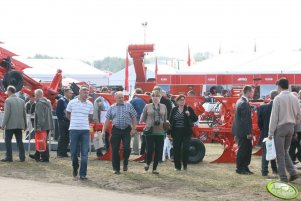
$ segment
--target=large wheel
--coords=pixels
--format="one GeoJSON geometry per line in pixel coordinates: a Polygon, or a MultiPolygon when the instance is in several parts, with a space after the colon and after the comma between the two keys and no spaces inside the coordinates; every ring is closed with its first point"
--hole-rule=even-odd
{"type": "Polygon", "coordinates": [[[22,88],[24,84],[24,80],[22,75],[23,74],[17,71],[8,71],[10,72],[6,73],[3,79],[3,85],[5,89],[6,90],[9,85],[13,85],[16,89],[16,91],[20,91],[22,88]]]}
{"type": "Polygon", "coordinates": [[[191,139],[190,143],[189,154],[188,162],[194,164],[198,163],[202,161],[205,155],[206,150],[204,145],[203,142],[198,139],[191,139]]]}

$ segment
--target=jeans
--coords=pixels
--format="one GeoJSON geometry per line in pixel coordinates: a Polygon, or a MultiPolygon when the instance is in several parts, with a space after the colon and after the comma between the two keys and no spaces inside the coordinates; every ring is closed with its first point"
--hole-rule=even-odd
{"type": "Polygon", "coordinates": [[[139,154],[139,140],[140,136],[139,133],[135,133],[133,137],[133,153],[138,154],[139,154]]]}
{"type": "Polygon", "coordinates": [[[25,160],[25,151],[24,146],[22,140],[22,129],[7,129],[9,130],[5,130],[5,136],[6,154],[6,159],[11,160],[13,159],[12,154],[12,146],[11,142],[13,134],[15,134],[16,142],[17,140],[17,145],[19,149],[19,156],[20,160],[25,160]]]}
{"type": "MultiPolygon", "coordinates": [[[[268,174],[269,173],[268,169],[269,161],[266,160],[266,143],[264,142],[262,142],[262,174],[263,176],[268,174]]],[[[270,163],[271,161],[271,166],[273,173],[277,173],[278,171],[277,172],[277,167],[276,160],[271,160],[270,163]]]]}
{"type": "Polygon", "coordinates": [[[156,170],[158,165],[159,160],[162,159],[162,155],[164,142],[164,136],[162,135],[147,135],[146,138],[146,164],[149,166],[152,160],[153,153],[154,151],[154,159],[153,166],[153,170],[156,170]]]}
{"type": "Polygon", "coordinates": [[[80,165],[80,169],[79,173],[80,177],[85,177],[87,174],[88,157],[89,145],[90,137],[89,130],[70,130],[69,133],[70,143],[70,147],[71,157],[73,169],[78,169],[79,167],[78,154],[78,148],[80,147],[81,158],[80,165]]]}
{"type": "Polygon", "coordinates": [[[59,126],[59,133],[60,133],[58,141],[57,155],[60,156],[67,156],[67,150],[69,143],[69,127],[70,123],[65,121],[60,121],[58,122],[59,126]]]}
{"type": "Polygon", "coordinates": [[[120,155],[119,150],[120,152],[120,144],[122,139],[123,145],[123,156],[124,162],[123,160],[123,165],[126,166],[128,165],[128,159],[130,155],[131,150],[130,147],[131,136],[130,135],[131,127],[129,126],[128,128],[124,129],[119,129],[113,126],[112,131],[112,135],[110,139],[112,150],[112,166],[114,171],[120,171],[120,155]]]}

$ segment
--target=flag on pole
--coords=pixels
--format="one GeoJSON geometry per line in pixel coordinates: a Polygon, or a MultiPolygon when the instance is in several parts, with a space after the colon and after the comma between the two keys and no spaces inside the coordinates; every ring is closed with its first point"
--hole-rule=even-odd
{"type": "Polygon", "coordinates": [[[155,79],[157,83],[158,68],[157,58],[156,56],[155,67],[155,79]]]}
{"type": "Polygon", "coordinates": [[[125,80],[124,84],[125,88],[125,91],[129,92],[129,64],[128,53],[128,49],[126,52],[125,70],[125,80]]]}
{"type": "Polygon", "coordinates": [[[190,52],[190,47],[188,45],[188,54],[187,65],[190,66],[191,66],[190,52]]]}

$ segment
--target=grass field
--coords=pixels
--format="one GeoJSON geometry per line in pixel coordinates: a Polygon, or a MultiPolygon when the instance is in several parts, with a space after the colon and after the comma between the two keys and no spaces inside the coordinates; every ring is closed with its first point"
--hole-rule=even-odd
{"type": "MultiPolygon", "coordinates": [[[[211,164],[210,162],[217,158],[222,153],[222,146],[218,144],[206,144],[206,155],[203,162],[195,165],[188,165],[188,172],[182,171],[174,171],[173,163],[169,161],[159,164],[158,169],[160,175],[154,175],[150,172],[144,173],[143,164],[131,161],[129,164],[129,171],[125,173],[123,172],[119,175],[112,175],[111,162],[95,160],[95,155],[93,152],[89,159],[88,170],[88,181],[83,182],[71,176],[72,170],[70,159],[66,159],[56,158],[55,152],[51,153],[50,163],[38,163],[28,158],[24,163],[18,162],[17,153],[14,153],[14,163],[0,163],[0,176],[7,177],[18,178],[26,180],[33,180],[42,181],[46,183],[59,183],[68,185],[81,186],[92,188],[98,188],[136,194],[145,194],[155,196],[163,199],[168,198],[178,200],[246,200],[250,201],[267,200],[279,200],[268,193],[266,189],[266,184],[272,179],[276,179],[276,177],[268,178],[263,178],[260,172],[261,158],[257,156],[253,156],[250,168],[256,174],[251,176],[247,175],[239,175],[235,173],[235,164],[211,164]]],[[[301,184],[301,178],[292,183],[300,190],[301,184]]],[[[0,152],[0,157],[4,158],[4,152],[0,152]]]]}

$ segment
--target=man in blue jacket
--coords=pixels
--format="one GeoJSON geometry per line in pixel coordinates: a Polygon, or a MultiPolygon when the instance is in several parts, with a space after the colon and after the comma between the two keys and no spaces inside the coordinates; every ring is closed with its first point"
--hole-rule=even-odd
{"type": "MultiPolygon", "coordinates": [[[[263,143],[263,139],[268,137],[269,125],[270,119],[273,103],[274,98],[278,95],[278,92],[276,90],[272,90],[270,94],[270,101],[268,104],[262,105],[259,107],[258,112],[258,126],[260,130],[260,143],[261,141],[262,142],[262,149],[263,153],[262,154],[262,176],[267,176],[268,174],[268,167],[269,161],[266,160],[266,145],[264,141],[263,143]]],[[[276,162],[275,160],[271,160],[271,165],[273,173],[276,174],[278,173],[277,168],[276,162]]]]}
{"type": "Polygon", "coordinates": [[[57,103],[56,112],[57,117],[58,119],[59,131],[59,135],[57,152],[57,156],[60,157],[69,157],[67,153],[67,149],[69,144],[69,130],[70,121],[66,116],[66,108],[69,102],[72,98],[73,92],[70,88],[66,88],[65,90],[64,88],[64,96],[59,99],[57,103]]]}

